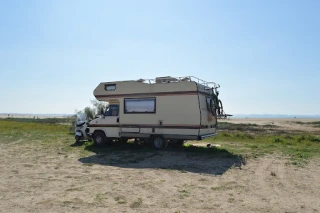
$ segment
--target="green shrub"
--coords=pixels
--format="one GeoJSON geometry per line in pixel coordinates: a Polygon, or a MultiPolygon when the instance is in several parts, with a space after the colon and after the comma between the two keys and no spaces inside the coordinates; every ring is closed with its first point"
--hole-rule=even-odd
{"type": "Polygon", "coordinates": [[[279,138],[275,138],[274,137],[273,142],[278,143],[283,142],[283,140],[279,138]]]}

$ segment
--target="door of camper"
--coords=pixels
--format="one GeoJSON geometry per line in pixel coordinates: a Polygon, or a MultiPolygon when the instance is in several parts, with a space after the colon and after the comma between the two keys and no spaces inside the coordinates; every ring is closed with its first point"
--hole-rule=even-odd
{"type": "Polygon", "coordinates": [[[119,109],[119,103],[115,102],[109,102],[109,107],[107,107],[105,111],[103,120],[101,126],[104,127],[104,132],[105,132],[107,137],[119,137],[119,127],[120,129],[119,122],[119,114],[120,116],[119,109]]]}

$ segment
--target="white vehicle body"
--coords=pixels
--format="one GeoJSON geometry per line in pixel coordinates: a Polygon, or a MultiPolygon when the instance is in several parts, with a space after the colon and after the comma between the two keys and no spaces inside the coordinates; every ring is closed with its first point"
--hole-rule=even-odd
{"type": "Polygon", "coordinates": [[[123,139],[134,138],[151,139],[151,141],[158,139],[158,142],[171,141],[194,140],[201,140],[205,138],[215,136],[217,124],[218,94],[217,88],[220,86],[213,82],[206,82],[194,77],[160,77],[153,80],[138,80],[107,82],[100,83],[94,90],[94,95],[98,100],[108,102],[109,106],[103,115],[91,121],[88,126],[90,130],[89,133],[98,145],[101,140],[123,139]]]}
{"type": "Polygon", "coordinates": [[[79,140],[88,140],[86,131],[88,122],[87,121],[86,117],[84,113],[80,113],[82,114],[77,114],[77,116],[75,124],[75,142],[78,143],[81,141],[79,140]]]}

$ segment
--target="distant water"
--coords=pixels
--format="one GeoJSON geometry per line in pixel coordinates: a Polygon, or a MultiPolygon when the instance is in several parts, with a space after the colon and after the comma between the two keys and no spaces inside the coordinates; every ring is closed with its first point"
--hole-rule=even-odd
{"type": "MultiPolygon", "coordinates": [[[[320,114],[318,115],[295,115],[277,114],[234,114],[230,113],[233,115],[231,118],[302,118],[309,119],[307,118],[316,119],[320,119],[320,114]]],[[[71,116],[75,114],[35,114],[29,113],[31,114],[25,113],[0,113],[0,115],[7,115],[9,114],[15,116],[21,115],[28,116],[38,116],[53,117],[58,116],[56,117],[71,116]]]]}
{"type": "Polygon", "coordinates": [[[75,115],[73,114],[39,114],[33,113],[35,114],[31,113],[0,113],[0,115],[4,115],[8,116],[6,115],[15,116],[37,116],[52,117],[61,117],[66,116],[64,117],[75,115]]]}
{"type": "Polygon", "coordinates": [[[293,115],[275,114],[235,114],[231,117],[236,118],[302,118],[309,119],[307,118],[317,119],[319,118],[320,120],[320,115],[293,115]]]}

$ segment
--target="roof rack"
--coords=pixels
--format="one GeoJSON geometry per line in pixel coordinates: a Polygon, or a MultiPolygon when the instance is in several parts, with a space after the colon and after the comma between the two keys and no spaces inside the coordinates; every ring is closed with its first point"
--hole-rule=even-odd
{"type": "Polygon", "coordinates": [[[208,87],[213,84],[213,88],[215,88],[215,89],[220,87],[220,85],[214,82],[208,82],[193,76],[174,77],[169,76],[164,76],[166,77],[157,77],[154,79],[141,79],[137,80],[137,82],[153,84],[151,83],[170,83],[186,81],[193,81],[203,85],[207,87],[208,87]]]}

